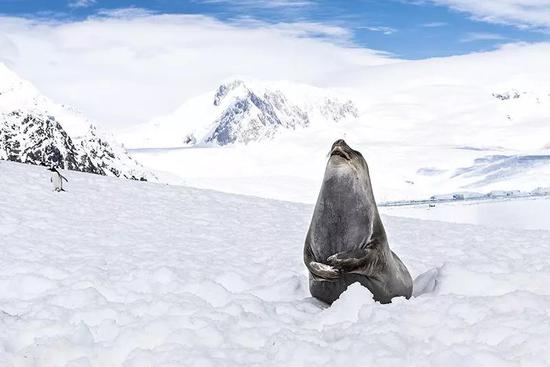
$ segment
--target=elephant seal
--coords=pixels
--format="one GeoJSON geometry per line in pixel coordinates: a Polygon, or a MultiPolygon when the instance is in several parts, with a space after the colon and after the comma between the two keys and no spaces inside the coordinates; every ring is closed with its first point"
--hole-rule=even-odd
{"type": "Polygon", "coordinates": [[[406,267],[397,256],[390,250],[384,228],[379,215],[373,193],[367,164],[361,153],[350,148],[341,138],[332,145],[320,193],[316,204],[304,247],[304,262],[310,273],[309,285],[312,296],[329,304],[333,303],[350,284],[358,282],[370,290],[375,300],[381,303],[390,303],[393,297],[402,296],[410,298],[412,291],[412,279],[406,267]]]}

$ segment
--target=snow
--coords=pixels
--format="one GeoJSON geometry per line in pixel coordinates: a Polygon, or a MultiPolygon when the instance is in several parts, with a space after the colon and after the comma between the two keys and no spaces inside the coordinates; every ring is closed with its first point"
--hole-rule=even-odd
{"type": "Polygon", "coordinates": [[[428,203],[420,205],[410,205],[383,207],[379,208],[385,214],[404,217],[460,223],[480,224],[485,226],[530,229],[539,229],[550,230],[550,222],[547,217],[550,210],[550,197],[545,196],[541,197],[524,197],[509,199],[487,200],[475,200],[464,202],[434,203],[435,207],[430,207],[428,203]]]}
{"type": "Polygon", "coordinates": [[[5,159],[34,164],[50,165],[113,176],[138,179],[156,180],[156,176],[135,161],[110,133],[94,126],[88,119],[72,107],[55,103],[42,94],[29,82],[20,78],[0,62],[0,159],[5,159]]]}
{"type": "Polygon", "coordinates": [[[550,231],[516,228],[494,228],[383,216],[391,247],[407,265],[415,281],[415,296],[411,300],[397,299],[388,306],[373,302],[367,289],[353,284],[330,309],[309,296],[306,270],[302,262],[303,242],[313,208],[309,205],[237,195],[179,186],[129,181],[71,171],[62,171],[69,181],[63,194],[51,191],[48,171],[40,167],[0,161],[0,236],[3,245],[0,260],[0,366],[294,366],[348,366],[369,365],[390,366],[550,366],[550,353],[545,342],[550,336],[550,231]]]}
{"type": "MultiPolygon", "coordinates": [[[[513,190],[530,191],[538,187],[547,187],[550,170],[549,148],[550,84],[547,62],[548,44],[507,47],[497,51],[460,56],[417,61],[406,61],[351,70],[339,74],[338,82],[324,89],[325,93],[336,93],[352,100],[358,108],[359,117],[351,120],[313,124],[305,128],[280,132],[272,140],[240,146],[204,149],[177,149],[186,129],[193,129],[204,121],[193,116],[207,116],[190,111],[205,105],[203,100],[193,99],[184,104],[185,108],[171,116],[175,126],[146,132],[163,140],[160,131],[167,136],[165,143],[154,146],[175,149],[151,150],[138,149],[132,152],[144,165],[180,178],[188,185],[237,193],[313,203],[320,184],[319,170],[325,164],[325,156],[333,141],[341,137],[366,156],[374,181],[375,194],[378,201],[425,199],[435,195],[467,191],[484,193],[513,190]]],[[[303,99],[300,86],[287,81],[283,89],[290,103],[300,103],[303,99]]],[[[130,145],[134,148],[151,148],[151,145],[130,145]]],[[[212,106],[212,93],[207,98],[212,106]]]]}
{"type": "Polygon", "coordinates": [[[91,122],[77,110],[69,106],[60,105],[55,103],[43,95],[29,82],[19,77],[2,63],[0,63],[0,79],[1,83],[0,88],[0,115],[12,112],[18,110],[24,111],[32,114],[48,116],[48,115],[55,116],[58,120],[63,122],[63,128],[67,131],[69,135],[76,138],[83,136],[87,132],[91,122]]]}
{"type": "Polygon", "coordinates": [[[124,131],[120,134],[127,146],[134,148],[163,148],[211,144],[212,145],[223,145],[235,143],[247,143],[272,138],[281,129],[297,130],[312,125],[321,125],[356,119],[358,111],[353,102],[333,92],[303,84],[294,83],[286,81],[268,82],[263,81],[234,79],[223,82],[215,91],[211,91],[189,100],[172,113],[154,119],[148,123],[124,131]]]}

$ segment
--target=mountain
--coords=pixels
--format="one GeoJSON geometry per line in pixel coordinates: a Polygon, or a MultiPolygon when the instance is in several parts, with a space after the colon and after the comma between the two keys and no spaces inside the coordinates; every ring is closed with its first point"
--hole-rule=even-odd
{"type": "MultiPolygon", "coordinates": [[[[514,48],[463,56],[404,62],[365,68],[340,74],[341,84],[335,86],[353,99],[361,113],[355,118],[316,124],[308,110],[309,128],[279,129],[273,138],[246,145],[240,144],[204,149],[200,146],[183,149],[141,150],[131,153],[144,164],[182,177],[187,185],[285,200],[315,202],[326,161],[327,150],[336,139],[343,138],[354,148],[362,152],[368,163],[376,197],[379,202],[429,198],[433,196],[468,191],[485,194],[495,191],[520,191],[527,192],[550,186],[550,77],[546,60],[550,50],[549,46],[543,47],[514,48]]],[[[183,119],[193,107],[204,106],[214,110],[215,97],[219,94],[220,104],[232,105],[231,101],[240,101],[234,97],[246,95],[246,89],[238,85],[218,89],[219,93],[210,93],[203,102],[188,103],[172,121],[174,140],[150,130],[153,137],[170,141],[172,147],[182,146],[178,140],[188,125],[195,127],[193,119],[183,119]]],[[[298,86],[286,88],[278,88],[283,92],[289,104],[301,107],[308,94],[300,92],[298,86]]],[[[201,125],[205,128],[195,135],[198,143],[202,137],[213,137],[212,132],[223,130],[223,125],[201,125]]],[[[252,85],[247,88],[260,96],[265,95],[252,85]]],[[[218,121],[221,112],[209,121],[218,121]]],[[[158,118],[159,128],[164,121],[158,118]]]]}
{"type": "Polygon", "coordinates": [[[173,114],[155,119],[135,132],[126,135],[128,145],[135,147],[168,147],[173,146],[211,144],[222,146],[237,143],[246,143],[272,139],[278,132],[286,130],[296,130],[315,125],[336,123],[358,117],[358,109],[352,101],[333,95],[319,88],[293,83],[232,80],[219,86],[216,90],[189,101],[176,110],[173,114]]]}
{"type": "Polygon", "coordinates": [[[54,165],[67,169],[93,173],[101,173],[92,162],[88,154],[76,143],[71,138],[56,119],[52,116],[47,116],[39,113],[25,112],[17,109],[11,112],[2,114],[0,122],[0,159],[36,164],[54,165]]]}
{"type": "Polygon", "coordinates": [[[97,128],[83,116],[72,108],[54,103],[42,94],[30,83],[20,78],[0,63],[0,159],[40,165],[52,165],[66,169],[138,180],[147,180],[155,177],[130,156],[122,146],[108,133],[97,128]]]}

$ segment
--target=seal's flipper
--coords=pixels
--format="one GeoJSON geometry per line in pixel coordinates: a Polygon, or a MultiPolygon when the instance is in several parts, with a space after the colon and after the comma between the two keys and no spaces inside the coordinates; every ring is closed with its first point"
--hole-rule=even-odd
{"type": "Polygon", "coordinates": [[[358,273],[367,275],[368,270],[376,263],[376,252],[368,248],[366,249],[356,249],[335,254],[331,256],[327,259],[327,263],[340,270],[346,273],[358,273]]]}
{"type": "Polygon", "coordinates": [[[309,271],[312,278],[318,281],[333,281],[341,277],[341,271],[333,267],[333,266],[317,262],[311,250],[310,246],[304,246],[304,262],[306,266],[309,271]]]}
{"type": "Polygon", "coordinates": [[[307,266],[314,279],[320,281],[328,281],[335,280],[340,278],[342,274],[340,270],[330,265],[325,264],[312,261],[307,266]]]}

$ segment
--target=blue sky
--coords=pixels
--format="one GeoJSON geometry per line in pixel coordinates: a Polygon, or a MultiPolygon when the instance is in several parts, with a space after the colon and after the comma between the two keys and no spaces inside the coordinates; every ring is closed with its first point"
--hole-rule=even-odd
{"type": "MultiPolygon", "coordinates": [[[[438,5],[431,1],[375,0],[332,1],[324,0],[261,0],[257,1],[247,0],[154,0],[150,1],[108,0],[0,0],[0,13],[11,16],[54,18],[58,20],[80,20],[108,10],[124,8],[134,8],[145,9],[156,13],[199,14],[230,22],[241,21],[248,19],[272,23],[311,22],[337,26],[349,30],[351,42],[360,46],[388,52],[400,58],[415,59],[462,54],[493,49],[504,43],[547,41],[550,37],[547,31],[515,23],[506,19],[497,23],[474,19],[480,18],[476,8],[470,6],[469,11],[458,11],[456,6],[445,4],[446,0],[434,0],[438,5]]],[[[511,3],[515,0],[502,0],[511,3]]],[[[451,1],[455,4],[461,1],[451,1]]]]}

